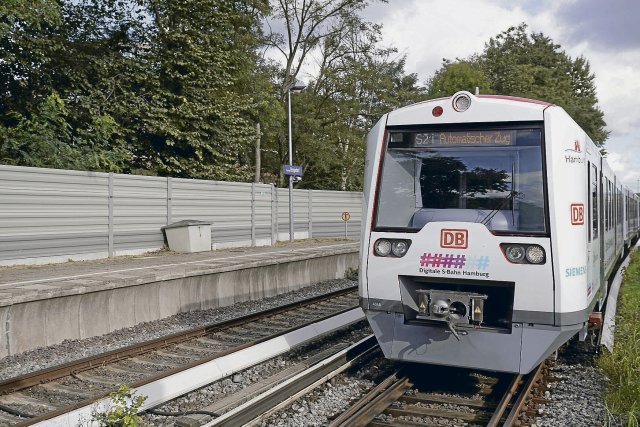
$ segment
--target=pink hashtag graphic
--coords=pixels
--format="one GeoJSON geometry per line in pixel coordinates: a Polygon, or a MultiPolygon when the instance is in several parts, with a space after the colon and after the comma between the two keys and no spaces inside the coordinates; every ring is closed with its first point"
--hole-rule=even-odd
{"type": "Polygon", "coordinates": [[[442,255],[440,254],[423,253],[423,254],[420,259],[420,265],[424,267],[432,266],[434,267],[438,267],[441,265],[442,261],[442,255]]]}
{"type": "Polygon", "coordinates": [[[453,267],[456,268],[462,268],[465,264],[466,258],[465,260],[465,255],[457,255],[452,261],[453,267]]]}
{"type": "Polygon", "coordinates": [[[442,267],[447,268],[462,268],[465,264],[465,255],[458,255],[454,256],[453,254],[447,254],[442,257],[442,267]]]}
{"type": "Polygon", "coordinates": [[[442,267],[447,268],[448,268],[452,267],[453,259],[453,255],[451,254],[447,254],[443,256],[442,263],[442,267]]]}

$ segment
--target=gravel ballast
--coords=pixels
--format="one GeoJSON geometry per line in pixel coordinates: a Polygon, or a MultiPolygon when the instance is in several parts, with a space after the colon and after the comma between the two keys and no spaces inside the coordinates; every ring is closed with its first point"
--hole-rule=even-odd
{"type": "Polygon", "coordinates": [[[604,425],[605,409],[601,394],[607,380],[601,369],[596,366],[593,354],[589,351],[587,344],[572,341],[560,354],[550,372],[554,380],[546,384],[543,398],[552,402],[538,405],[535,427],[564,427],[568,426],[581,427],[591,427],[604,425]]]}

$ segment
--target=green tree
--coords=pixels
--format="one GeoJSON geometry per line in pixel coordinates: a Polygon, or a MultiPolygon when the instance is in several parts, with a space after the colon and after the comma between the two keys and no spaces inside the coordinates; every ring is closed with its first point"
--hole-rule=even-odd
{"type": "Polygon", "coordinates": [[[126,167],[128,155],[123,139],[118,136],[118,127],[112,116],[103,111],[95,111],[80,119],[82,99],[81,93],[69,91],[69,82],[74,80],[78,71],[68,65],[68,46],[65,31],[70,27],[65,19],[64,8],[60,2],[40,0],[30,4],[18,1],[10,1],[0,6],[0,59],[0,157],[4,163],[28,166],[121,171],[126,167]]]}
{"type": "MultiPolygon", "coordinates": [[[[369,0],[274,0],[271,13],[267,18],[267,22],[271,28],[282,27],[283,31],[272,30],[267,39],[269,46],[279,52],[285,63],[276,79],[279,87],[279,100],[284,110],[286,108],[288,89],[297,79],[302,69],[308,62],[310,53],[316,49],[321,48],[326,40],[349,31],[357,22],[361,22],[357,12],[362,10],[369,4],[369,0]]],[[[268,148],[277,153],[277,165],[288,163],[288,148],[287,127],[283,124],[268,148]]],[[[280,185],[284,185],[284,177],[280,166],[278,168],[278,181],[280,185]]],[[[296,95],[297,99],[302,98],[296,95]]]]}
{"type": "Polygon", "coordinates": [[[459,90],[473,90],[477,85],[482,93],[492,93],[544,100],[562,106],[586,132],[596,144],[602,145],[610,133],[605,130],[604,114],[598,106],[598,100],[595,92],[594,77],[587,60],[581,56],[573,60],[550,38],[541,33],[528,33],[526,24],[522,24],[516,27],[512,27],[492,38],[487,42],[482,53],[477,54],[466,60],[446,61],[429,82],[428,89],[430,96],[449,96],[459,90]]]}
{"type": "Polygon", "coordinates": [[[73,138],[71,127],[68,122],[68,110],[64,102],[56,92],[43,99],[44,100],[29,117],[17,116],[17,125],[5,129],[0,136],[0,162],[13,165],[56,168],[102,170],[122,170],[127,159],[127,155],[121,151],[108,149],[116,124],[110,116],[106,115],[94,117],[88,125],[91,135],[86,134],[84,129],[73,138]]]}
{"type": "Polygon", "coordinates": [[[495,93],[525,97],[544,100],[562,106],[587,133],[596,144],[602,145],[608,136],[603,118],[604,114],[597,105],[597,97],[595,93],[594,76],[591,72],[588,61],[581,56],[573,60],[555,43],[548,37],[541,33],[528,34],[526,24],[516,27],[512,27],[489,40],[481,57],[482,65],[490,79],[495,93]]]}
{"type": "Polygon", "coordinates": [[[56,0],[35,0],[31,2],[20,0],[6,0],[0,3],[0,124],[7,126],[15,125],[21,118],[28,115],[35,107],[41,98],[51,93],[51,84],[45,71],[52,55],[59,50],[60,46],[55,34],[61,22],[60,5],[56,0]]]}
{"type": "Polygon", "coordinates": [[[249,179],[252,165],[241,162],[255,138],[255,129],[249,118],[256,105],[250,94],[242,91],[242,80],[250,79],[256,65],[257,38],[246,35],[253,34],[256,21],[245,2],[220,0],[192,0],[177,2],[166,0],[147,0],[144,4],[152,20],[149,30],[148,48],[140,51],[138,58],[146,66],[142,74],[135,76],[130,91],[138,97],[134,114],[122,113],[122,125],[129,130],[134,141],[135,168],[150,170],[155,174],[210,179],[249,179]]]}
{"type": "MultiPolygon", "coordinates": [[[[38,126],[51,122],[52,105],[42,105],[53,93],[61,103],[56,119],[64,120],[65,137],[56,139],[56,144],[68,144],[71,152],[93,152],[94,156],[80,155],[81,162],[56,162],[55,166],[216,179],[248,179],[251,172],[251,156],[247,154],[255,139],[255,122],[266,109],[264,92],[270,85],[266,76],[258,71],[258,49],[261,39],[259,19],[268,9],[265,0],[190,0],[179,2],[160,0],[38,0],[29,5],[17,0],[11,0],[0,5],[0,123],[2,152],[6,162],[36,165],[34,158],[47,158],[47,153],[26,152],[42,146],[38,144],[24,144],[24,135],[39,136],[38,126]],[[22,155],[13,159],[16,147],[22,147],[22,155]],[[33,117],[46,112],[46,117],[33,117]]],[[[41,128],[41,137],[51,136],[50,125],[41,128]]]]}
{"type": "Polygon", "coordinates": [[[465,90],[475,94],[476,87],[482,93],[492,93],[490,80],[485,74],[477,59],[469,60],[459,60],[453,63],[445,59],[441,68],[428,80],[428,93],[431,98],[450,96],[460,90],[465,90]]]}
{"type": "Polygon", "coordinates": [[[394,49],[380,48],[380,27],[363,21],[355,15],[341,30],[325,39],[320,53],[322,58],[317,76],[310,82],[308,91],[297,96],[301,100],[295,104],[299,124],[296,156],[305,167],[305,179],[300,183],[301,187],[348,190],[361,190],[365,152],[365,136],[369,129],[388,111],[424,99],[422,88],[417,85],[417,75],[405,73],[405,58],[391,59],[397,54],[394,49]]]}

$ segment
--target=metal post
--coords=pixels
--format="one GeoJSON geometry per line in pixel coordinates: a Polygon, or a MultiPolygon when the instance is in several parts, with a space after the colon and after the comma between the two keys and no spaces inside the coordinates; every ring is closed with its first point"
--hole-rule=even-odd
{"type": "Polygon", "coordinates": [[[313,190],[308,190],[308,238],[311,239],[313,235],[313,190]]]}
{"type": "Polygon", "coordinates": [[[256,198],[255,183],[252,183],[251,186],[251,245],[252,247],[256,246],[256,198]]]}
{"type": "Polygon", "coordinates": [[[166,223],[167,225],[171,223],[172,221],[172,179],[171,177],[167,177],[167,185],[166,204],[167,208],[166,223]]]}
{"type": "Polygon", "coordinates": [[[277,227],[278,223],[277,210],[277,187],[274,186],[274,184],[271,184],[271,242],[271,246],[275,245],[278,239],[277,232],[278,234],[277,227]]]}
{"type": "Polygon", "coordinates": [[[114,174],[111,172],[109,172],[108,177],[108,257],[114,257],[114,174]]]}
{"type": "MultiPolygon", "coordinates": [[[[293,178],[290,174],[289,179],[289,238],[290,242],[294,241],[294,217],[293,194],[293,178]]],[[[291,92],[290,88],[287,89],[288,99],[288,133],[289,161],[289,165],[293,165],[292,137],[291,109],[291,92]]]]}

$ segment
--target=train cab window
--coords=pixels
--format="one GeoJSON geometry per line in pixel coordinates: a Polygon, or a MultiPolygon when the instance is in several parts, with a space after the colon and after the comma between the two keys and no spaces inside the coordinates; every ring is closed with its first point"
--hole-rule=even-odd
{"type": "Polygon", "coordinates": [[[389,130],[377,200],[376,228],[400,228],[419,229],[429,222],[454,221],[483,223],[491,230],[509,232],[545,232],[545,207],[542,150],[542,129],[534,125],[510,128],[487,128],[467,130],[453,129],[389,130]]]}

